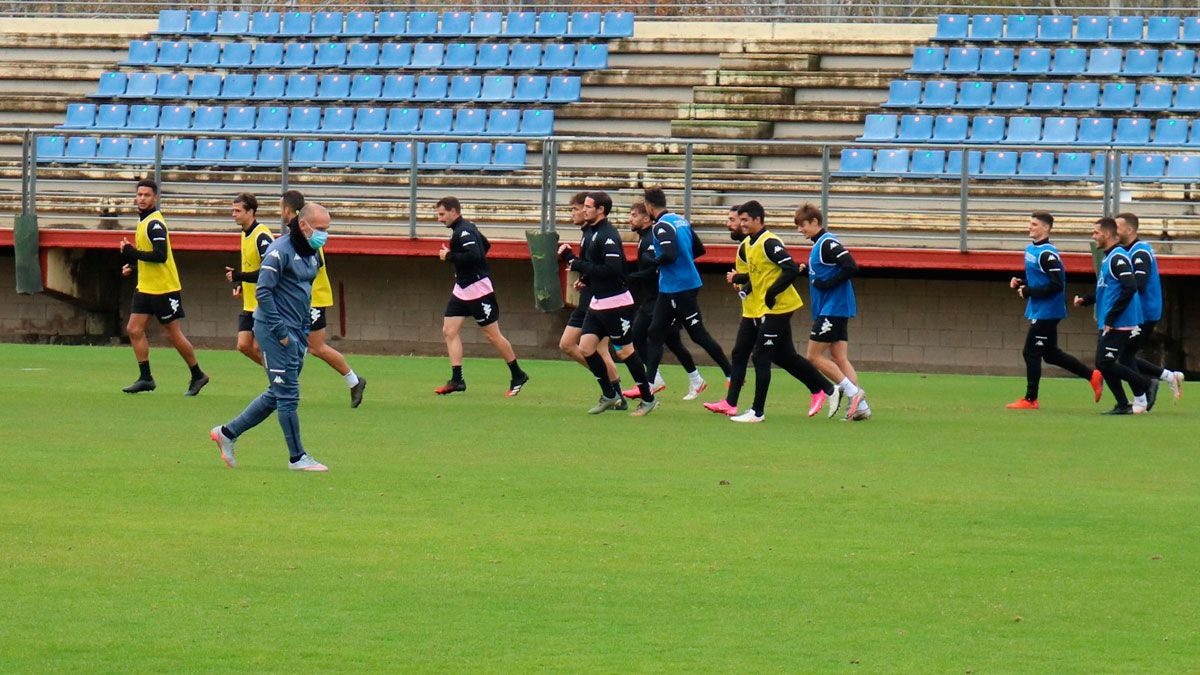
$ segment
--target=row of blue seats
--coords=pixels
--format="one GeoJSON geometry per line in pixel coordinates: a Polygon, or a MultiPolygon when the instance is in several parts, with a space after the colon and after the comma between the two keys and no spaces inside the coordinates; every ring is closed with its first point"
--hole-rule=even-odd
{"type": "MultiPolygon", "coordinates": [[[[972,178],[998,179],[1101,181],[1105,174],[1105,154],[1031,151],[969,151],[967,162],[968,176],[972,178]]],[[[846,149],[841,152],[840,166],[835,176],[854,177],[869,176],[932,179],[960,179],[963,168],[963,151],[891,149],[846,149]]],[[[1122,156],[1118,169],[1123,182],[1148,182],[1193,183],[1200,182],[1200,155],[1135,154],[1122,156]]]]}
{"type": "Polygon", "coordinates": [[[281,73],[237,74],[197,73],[190,77],[184,73],[138,73],[106,72],[100,78],[97,90],[88,98],[107,99],[166,99],[270,101],[278,100],[419,101],[471,101],[568,103],[578,101],[581,93],[581,81],[579,76],[509,75],[466,76],[391,74],[386,76],[363,74],[285,74],[281,73]]]}
{"type": "Polygon", "coordinates": [[[395,69],[567,70],[594,70],[607,68],[609,50],[606,44],[542,44],[529,43],[495,44],[422,42],[414,43],[261,42],[256,44],[241,42],[172,42],[136,41],[130,43],[127,58],[119,65],[143,67],[184,67],[242,69],[264,68],[395,69]]]}
{"type": "MultiPolygon", "coordinates": [[[[526,145],[521,143],[499,143],[495,147],[485,142],[460,143],[454,142],[423,143],[403,142],[377,142],[303,140],[292,142],[289,148],[289,167],[345,167],[362,169],[383,168],[401,169],[410,167],[415,154],[419,169],[489,170],[510,171],[524,168],[526,160],[526,145]]],[[[163,146],[162,163],[168,166],[282,167],[284,141],[247,139],[188,139],[166,139],[163,146]]],[[[147,138],[108,138],[43,136],[37,139],[36,154],[38,163],[82,164],[145,164],[155,161],[155,140],[147,138]]]]}
{"type": "Polygon", "coordinates": [[[1200,145],[1200,119],[1192,123],[1186,119],[1166,118],[1151,120],[1146,118],[1060,117],[1014,116],[908,115],[868,115],[863,133],[857,140],[866,142],[1007,144],[1014,145],[1048,144],[1057,145],[1077,145],[1098,147],[1112,145],[1159,145],[1163,146],[1200,145]]]}
{"type": "Polygon", "coordinates": [[[1150,112],[1200,112],[1200,86],[1193,84],[1144,83],[1140,85],[1121,82],[1038,82],[1010,81],[1006,82],[935,80],[926,81],[896,80],[890,83],[888,99],[882,106],[886,108],[975,109],[1010,110],[1092,110],[1150,112]]]}
{"type": "Polygon", "coordinates": [[[1140,16],[1081,16],[1073,20],[1070,16],[1016,14],[1005,17],[994,14],[965,15],[961,14],[944,14],[939,16],[934,40],[986,42],[998,41],[1056,43],[1070,42],[1085,43],[1105,43],[1200,44],[1200,17],[1189,17],[1181,21],[1179,17],[1168,16],[1144,18],[1140,16]]]}
{"type": "Polygon", "coordinates": [[[552,135],[554,115],[550,110],[477,109],[352,107],[286,107],[282,106],[240,107],[205,106],[194,109],[187,106],[123,105],[72,104],[67,111],[66,122],[57,128],[67,129],[235,131],[351,133],[364,134],[396,134],[530,136],[552,135]]]}
{"type": "Polygon", "coordinates": [[[633,33],[634,15],[628,12],[547,12],[510,11],[506,15],[493,11],[456,11],[443,13],[391,11],[381,12],[362,11],[347,13],[332,11],[313,13],[301,11],[278,12],[262,11],[251,13],[242,11],[178,10],[160,9],[156,35],[212,35],[266,37],[339,36],[359,37],[364,36],[479,36],[609,38],[631,37],[633,33]]]}
{"type": "Polygon", "coordinates": [[[1175,77],[1192,77],[1197,75],[1197,54],[1191,49],[1160,50],[1151,48],[1143,49],[1096,48],[1091,50],[1074,48],[1049,49],[1037,47],[1023,48],[1016,52],[1009,47],[993,48],[964,47],[958,48],[923,47],[915,49],[910,73],[930,74],[1035,75],[1077,75],[1143,77],[1148,76],[1175,77]]]}

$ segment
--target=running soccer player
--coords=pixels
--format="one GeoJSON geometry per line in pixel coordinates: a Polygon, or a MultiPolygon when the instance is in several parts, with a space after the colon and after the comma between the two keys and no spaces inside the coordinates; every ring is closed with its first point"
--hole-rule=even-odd
{"type": "MultiPolygon", "coordinates": [[[[632,329],[633,343],[638,353],[646,354],[646,341],[658,290],[658,268],[653,250],[651,230],[652,223],[643,201],[635,201],[630,209],[629,221],[631,230],[639,236],[635,271],[628,274],[629,287],[637,303],[637,309],[632,329]]],[[[678,322],[672,321],[665,338],[665,346],[671,350],[689,376],[689,390],[682,400],[693,400],[707,388],[707,384],[696,367],[693,357],[682,342],[678,322]]],[[[652,386],[652,393],[657,394],[667,387],[660,371],[656,372],[652,386]]],[[[640,390],[635,387],[621,392],[627,398],[640,398],[640,390]]]]}
{"type": "Polygon", "coordinates": [[[667,210],[665,194],[661,188],[647,188],[643,194],[649,215],[656,220],[652,230],[654,250],[659,268],[659,294],[655,304],[647,342],[646,366],[652,372],[656,372],[661,361],[667,329],[676,320],[687,332],[692,341],[703,348],[720,368],[728,381],[731,374],[731,366],[721,347],[705,328],[698,302],[698,294],[702,284],[694,259],[704,254],[705,248],[686,219],[667,210]]]}
{"type": "MultiPolygon", "coordinates": [[[[588,365],[579,348],[583,324],[591,297],[591,290],[588,286],[577,281],[575,287],[579,292],[577,305],[572,311],[560,338],[559,347],[562,352],[586,368],[588,365]]],[[[586,249],[592,243],[592,226],[584,219],[584,204],[589,192],[577,192],[572,198],[570,203],[572,224],[581,229],[580,257],[584,257],[586,249]]],[[[598,351],[604,363],[611,382],[620,391],[619,377],[606,339],[598,351]]],[[[616,409],[627,410],[627,403],[623,403],[616,409]]]]}
{"type": "Polygon", "coordinates": [[[137,182],[135,201],[139,214],[134,244],[123,238],[118,246],[125,263],[122,267],[122,276],[131,276],[136,266],[137,282],[126,330],[139,367],[139,378],[122,390],[128,394],[151,391],[156,388],[149,362],[149,342],[146,336],[146,327],[152,315],[156,317],[166,338],[175,348],[190,369],[190,382],[184,396],[196,396],[210,379],[198,365],[193,346],[183,333],[179,321],[185,316],[181,301],[181,285],[164,216],[158,209],[158,185],[150,179],[137,182]]]}
{"type": "Polygon", "coordinates": [[[608,219],[613,202],[605,192],[591,192],[585,200],[584,217],[591,224],[593,240],[586,250],[586,256],[575,256],[568,244],[560,244],[558,255],[570,269],[579,273],[592,292],[582,330],[580,350],[602,390],[597,404],[589,410],[589,414],[599,414],[611,409],[618,409],[624,398],[611,380],[597,351],[601,346],[602,340],[607,337],[615,350],[618,359],[624,362],[639,389],[642,401],[630,415],[640,417],[651,413],[659,404],[652,392],[645,365],[632,343],[632,326],[635,310],[633,297],[629,290],[624,270],[625,256],[619,233],[608,219]]]}
{"type": "Polygon", "coordinates": [[[1066,274],[1059,252],[1049,239],[1054,220],[1050,212],[1038,211],[1032,213],[1028,225],[1028,233],[1032,243],[1025,248],[1025,273],[1023,277],[1012,277],[1009,284],[1026,303],[1025,318],[1031,321],[1022,353],[1027,369],[1027,389],[1024,397],[1006,405],[1008,409],[1037,410],[1042,361],[1060,367],[1090,383],[1095,401],[1099,401],[1102,395],[1103,379],[1100,371],[1087,368],[1077,359],[1059,348],[1057,331],[1059,322],[1067,316],[1065,284],[1066,274]]]}
{"type": "Polygon", "coordinates": [[[323,472],[329,470],[305,451],[301,438],[298,411],[300,392],[299,379],[308,345],[312,286],[321,266],[317,253],[327,240],[330,217],[328,211],[318,204],[311,203],[301,208],[295,226],[270,245],[262,263],[256,289],[257,304],[253,329],[264,354],[268,387],[234,420],[210,430],[210,437],[218,446],[221,458],[231,469],[236,467],[235,445],[239,437],[262,422],[275,411],[289,452],[289,470],[323,472]]]}
{"type": "Polygon", "coordinates": [[[1143,320],[1132,263],[1120,246],[1115,219],[1104,217],[1095,222],[1092,238],[1104,256],[1098,276],[1095,294],[1084,297],[1076,296],[1073,303],[1077,306],[1096,304],[1096,319],[1100,330],[1096,359],[1096,365],[1116,400],[1116,406],[1105,414],[1141,414],[1151,406],[1147,396],[1151,381],[1134,369],[1130,342],[1143,320]],[[1122,381],[1128,382],[1134,395],[1132,406],[1123,390],[1122,381]]]}
{"type": "Polygon", "coordinates": [[[443,332],[452,368],[451,380],[434,391],[438,396],[466,390],[466,382],[462,375],[463,353],[461,330],[466,318],[472,317],[486,337],[508,365],[512,379],[505,396],[517,396],[530,377],[521,369],[511,344],[501,332],[499,326],[500,310],[485,257],[491,245],[474,224],[461,216],[461,204],[456,197],[448,196],[440,199],[436,204],[438,221],[451,230],[449,246],[443,244],[439,252],[439,259],[453,264],[455,271],[455,283],[443,318],[443,332]]]}
{"type": "Polygon", "coordinates": [[[758,319],[762,316],[754,309],[758,306],[750,293],[751,289],[748,262],[749,240],[738,213],[741,205],[733,205],[726,225],[731,239],[738,242],[734,268],[727,272],[726,279],[737,291],[741,302],[741,317],[731,355],[731,375],[724,400],[702,404],[708,411],[733,417],[738,414],[738,402],[745,380],[748,366],[758,334],[758,319]]]}
{"type": "Polygon", "coordinates": [[[1135,356],[1135,363],[1139,372],[1151,379],[1151,389],[1157,389],[1159,381],[1167,382],[1176,401],[1181,397],[1184,376],[1182,372],[1168,370],[1136,356],[1153,334],[1157,324],[1161,320],[1163,304],[1161,280],[1158,269],[1156,256],[1151,246],[1138,238],[1139,219],[1134,213],[1120,213],[1116,218],[1121,246],[1125,249],[1131,260],[1143,313],[1143,321],[1137,334],[1131,341],[1131,351],[1135,356]]]}
{"type": "Polygon", "coordinates": [[[254,195],[240,192],[233,200],[231,211],[232,218],[241,231],[241,249],[239,269],[225,267],[225,277],[233,286],[233,297],[242,297],[243,309],[238,318],[237,350],[260,366],[264,365],[259,347],[253,333],[253,313],[257,306],[255,291],[262,257],[274,239],[269,227],[256,220],[258,201],[254,195]]]}
{"type": "MultiPolygon", "coordinates": [[[[308,341],[308,352],[325,362],[342,376],[349,389],[351,407],[356,408],[361,404],[366,385],[365,379],[358,376],[341,353],[330,345],[327,340],[327,310],[334,304],[331,284],[328,276],[326,264],[327,260],[323,250],[318,250],[320,267],[312,286],[311,326],[308,341]]],[[[281,216],[288,230],[294,234],[298,223],[298,214],[305,204],[305,199],[300,191],[288,190],[281,198],[281,216]]]]}
{"type": "Polygon", "coordinates": [[[850,398],[845,420],[858,421],[869,419],[872,412],[865,398],[865,391],[860,387],[856,370],[848,358],[848,321],[856,315],[856,298],[851,280],[858,270],[857,263],[836,237],[824,228],[822,211],[812,204],[806,203],[797,209],[793,219],[800,233],[813,242],[807,267],[814,320],[807,349],[807,359],[836,384],[842,394],[850,398]]]}

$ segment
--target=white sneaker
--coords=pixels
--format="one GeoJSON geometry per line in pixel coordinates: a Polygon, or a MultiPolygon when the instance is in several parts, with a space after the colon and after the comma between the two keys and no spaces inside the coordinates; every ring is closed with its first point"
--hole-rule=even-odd
{"type": "Polygon", "coordinates": [[[827,417],[832,418],[836,415],[840,407],[842,396],[842,392],[840,388],[835,385],[833,388],[833,393],[827,397],[827,417]]]}
{"type": "Polygon", "coordinates": [[[706,390],[708,385],[706,381],[701,378],[698,382],[694,382],[689,385],[688,393],[682,399],[687,401],[695,400],[700,394],[706,390]]]}
{"type": "Polygon", "coordinates": [[[210,437],[217,445],[219,449],[221,457],[228,467],[233,468],[237,466],[235,455],[235,440],[226,438],[221,431],[221,426],[217,426],[210,430],[210,437]]]}
{"type": "Polygon", "coordinates": [[[1173,371],[1172,376],[1167,382],[1172,392],[1173,397],[1177,401],[1181,398],[1184,380],[1185,380],[1184,373],[1177,371],[1173,371]]]}
{"type": "Polygon", "coordinates": [[[748,409],[748,410],[738,415],[730,417],[730,420],[734,422],[745,423],[759,423],[765,421],[765,415],[757,415],[753,409],[748,409]]]}
{"type": "Polygon", "coordinates": [[[329,471],[327,467],[316,460],[306,453],[298,460],[294,462],[289,462],[289,469],[297,471],[318,472],[324,472],[329,471]]]}

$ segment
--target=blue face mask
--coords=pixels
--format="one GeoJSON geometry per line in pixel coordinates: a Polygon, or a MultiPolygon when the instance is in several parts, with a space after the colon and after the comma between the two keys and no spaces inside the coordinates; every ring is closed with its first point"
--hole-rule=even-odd
{"type": "Polygon", "coordinates": [[[328,235],[327,231],[321,230],[314,230],[312,234],[308,239],[309,245],[314,249],[320,249],[325,245],[328,239],[328,235]]]}

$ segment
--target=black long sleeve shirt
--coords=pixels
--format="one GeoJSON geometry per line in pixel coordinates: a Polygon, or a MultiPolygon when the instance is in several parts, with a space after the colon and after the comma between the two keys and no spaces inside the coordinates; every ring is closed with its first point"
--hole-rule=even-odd
{"type": "Polygon", "coordinates": [[[580,256],[575,256],[568,247],[561,256],[570,269],[579,273],[585,278],[594,298],[602,299],[618,295],[629,291],[624,269],[625,262],[624,251],[618,231],[606,218],[594,225],[590,242],[582,248],[580,256]]]}
{"type": "MultiPolygon", "coordinates": [[[[1040,286],[1024,285],[1024,295],[1028,298],[1039,298],[1050,297],[1063,291],[1064,287],[1063,280],[1063,268],[1061,258],[1051,251],[1043,251],[1038,260],[1038,267],[1049,277],[1049,282],[1045,285],[1040,286]]],[[[1043,245],[1049,242],[1048,238],[1034,242],[1034,245],[1043,245]]]]}
{"type": "MultiPolygon", "coordinates": [[[[167,230],[164,222],[156,219],[147,224],[147,234],[152,244],[152,251],[138,251],[134,245],[127,244],[122,250],[122,256],[130,265],[139,261],[158,263],[166,263],[168,258],[168,252],[167,230]]],[[[139,220],[143,220],[157,209],[146,211],[139,210],[139,220]]]]}
{"type": "Polygon", "coordinates": [[[446,259],[454,265],[456,282],[461,288],[468,286],[490,276],[490,271],[486,261],[486,255],[491,245],[473,222],[465,220],[461,216],[450,225],[451,232],[449,249],[446,259]]]}

